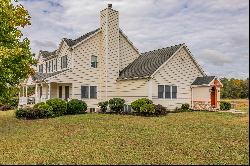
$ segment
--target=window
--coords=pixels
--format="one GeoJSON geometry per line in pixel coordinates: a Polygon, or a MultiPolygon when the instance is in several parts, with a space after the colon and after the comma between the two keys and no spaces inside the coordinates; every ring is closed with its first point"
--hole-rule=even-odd
{"type": "Polygon", "coordinates": [[[95,98],[96,100],[97,96],[97,90],[96,86],[90,86],[90,98],[95,98]]]}
{"type": "Polygon", "coordinates": [[[91,67],[96,68],[97,68],[97,62],[98,64],[97,60],[97,56],[92,55],[91,58],[91,67]]]}
{"type": "Polygon", "coordinates": [[[61,69],[66,68],[67,68],[67,55],[63,56],[61,58],[61,69]]]}
{"type": "Polygon", "coordinates": [[[172,98],[177,98],[177,86],[172,86],[172,98]]]}
{"type": "Polygon", "coordinates": [[[57,71],[57,59],[55,59],[54,62],[54,71],[57,71]]]}
{"type": "Polygon", "coordinates": [[[53,66],[54,68],[53,63],[53,59],[51,62],[51,70],[53,73],[53,66]]]}
{"type": "Polygon", "coordinates": [[[171,98],[171,91],[169,90],[171,90],[169,85],[165,85],[165,98],[171,98]]]}
{"type": "Polygon", "coordinates": [[[47,74],[48,66],[48,62],[46,62],[46,72],[47,74]]]}
{"type": "Polygon", "coordinates": [[[39,66],[39,73],[43,73],[43,64],[42,64],[40,65],[39,66]]]}
{"type": "Polygon", "coordinates": [[[177,97],[177,86],[163,85],[158,85],[158,98],[172,99],[176,99],[177,97]]]}
{"type": "Polygon", "coordinates": [[[62,98],[62,86],[59,86],[59,98],[62,98]]]}
{"type": "Polygon", "coordinates": [[[164,85],[158,85],[158,98],[164,98],[164,85]]]}
{"type": "Polygon", "coordinates": [[[85,98],[96,99],[97,97],[97,86],[81,86],[81,98],[85,98]]]}
{"type": "Polygon", "coordinates": [[[81,86],[81,98],[89,98],[89,86],[81,86]]]}
{"type": "Polygon", "coordinates": [[[51,61],[49,61],[48,68],[48,72],[51,72],[51,61]]]}

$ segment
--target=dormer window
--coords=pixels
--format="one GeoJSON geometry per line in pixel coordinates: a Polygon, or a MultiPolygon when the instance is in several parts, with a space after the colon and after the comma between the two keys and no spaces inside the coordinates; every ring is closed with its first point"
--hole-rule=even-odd
{"type": "Polygon", "coordinates": [[[98,64],[97,60],[97,56],[92,55],[91,58],[91,67],[96,68],[97,68],[97,62],[98,64]]]}

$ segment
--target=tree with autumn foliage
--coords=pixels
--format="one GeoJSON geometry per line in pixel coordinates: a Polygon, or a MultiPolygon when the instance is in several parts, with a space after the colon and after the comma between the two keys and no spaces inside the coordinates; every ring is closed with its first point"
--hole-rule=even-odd
{"type": "Polygon", "coordinates": [[[27,38],[23,38],[22,29],[27,26],[31,24],[30,21],[30,17],[28,12],[17,0],[11,1],[13,0],[0,0],[0,103],[8,103],[8,100],[12,98],[16,93],[18,88],[17,88],[21,81],[25,80],[28,76],[34,72],[31,66],[36,63],[33,59],[32,54],[30,48],[30,42],[27,38]]]}

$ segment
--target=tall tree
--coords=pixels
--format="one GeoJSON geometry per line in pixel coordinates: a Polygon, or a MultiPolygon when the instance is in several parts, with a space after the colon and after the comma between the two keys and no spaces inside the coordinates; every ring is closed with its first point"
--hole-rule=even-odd
{"type": "Polygon", "coordinates": [[[21,29],[30,24],[30,17],[27,10],[16,0],[12,1],[13,0],[0,0],[0,102],[6,99],[15,93],[16,88],[20,82],[27,78],[28,76],[34,72],[31,65],[35,64],[35,60],[33,60],[30,48],[29,46],[30,42],[27,38],[23,38],[23,33],[22,35],[21,29]]]}

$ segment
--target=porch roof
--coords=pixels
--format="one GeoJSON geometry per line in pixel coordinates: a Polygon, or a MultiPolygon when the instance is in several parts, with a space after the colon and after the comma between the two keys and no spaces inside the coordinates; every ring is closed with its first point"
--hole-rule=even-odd
{"type": "Polygon", "coordinates": [[[51,73],[40,73],[36,72],[35,75],[32,76],[32,80],[35,81],[42,81],[47,78],[54,76],[63,72],[67,70],[69,69],[67,69],[65,70],[59,71],[51,73]]]}
{"type": "Polygon", "coordinates": [[[215,76],[205,76],[203,77],[197,77],[193,83],[190,85],[209,85],[211,82],[212,81],[215,79],[215,76]]]}

